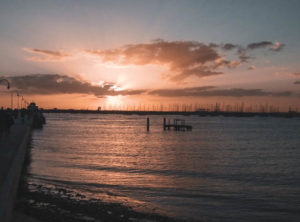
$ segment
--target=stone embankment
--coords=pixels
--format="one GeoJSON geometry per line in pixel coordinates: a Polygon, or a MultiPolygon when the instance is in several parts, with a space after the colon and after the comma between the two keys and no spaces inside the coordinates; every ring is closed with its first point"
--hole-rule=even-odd
{"type": "Polygon", "coordinates": [[[2,134],[0,138],[0,222],[7,222],[11,221],[12,214],[15,197],[17,192],[18,186],[27,149],[26,149],[28,144],[30,140],[31,132],[33,128],[41,127],[43,122],[45,122],[41,113],[37,112],[23,118],[20,117],[16,119],[10,130],[9,134],[2,134]]]}

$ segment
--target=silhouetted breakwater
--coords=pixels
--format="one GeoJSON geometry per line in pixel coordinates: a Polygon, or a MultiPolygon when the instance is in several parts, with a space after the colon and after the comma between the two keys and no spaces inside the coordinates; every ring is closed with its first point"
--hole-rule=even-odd
{"type": "Polygon", "coordinates": [[[268,117],[284,117],[289,118],[296,117],[300,117],[300,113],[298,112],[291,111],[287,112],[237,112],[215,111],[192,111],[188,112],[184,111],[142,111],[108,110],[104,110],[100,111],[96,110],[86,110],[64,109],[44,109],[43,112],[48,113],[68,113],[77,114],[75,113],[82,114],[111,114],[134,115],[183,115],[187,116],[191,115],[206,116],[213,116],[236,117],[253,117],[257,116],[268,117]]]}

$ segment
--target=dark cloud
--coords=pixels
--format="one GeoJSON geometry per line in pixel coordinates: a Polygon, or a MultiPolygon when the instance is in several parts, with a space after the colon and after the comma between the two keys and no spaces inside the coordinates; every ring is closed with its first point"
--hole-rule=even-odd
{"type": "Polygon", "coordinates": [[[68,76],[64,75],[52,74],[36,74],[34,75],[29,75],[9,77],[8,79],[10,80],[12,88],[19,91],[24,94],[71,94],[75,93],[84,94],[93,94],[98,97],[119,95],[136,95],[145,92],[141,90],[125,90],[117,91],[114,89],[115,85],[110,83],[105,83],[101,85],[92,85],[91,83],[68,76]]]}
{"type": "Polygon", "coordinates": [[[241,62],[241,63],[245,63],[248,62],[249,59],[251,59],[253,58],[247,55],[247,50],[241,47],[239,47],[237,53],[239,58],[241,62]]]}
{"type": "Polygon", "coordinates": [[[253,50],[259,48],[264,48],[270,46],[274,45],[273,44],[272,42],[268,41],[260,41],[262,42],[257,42],[248,44],[247,49],[253,50]]]}
{"type": "Polygon", "coordinates": [[[256,96],[266,96],[283,97],[287,97],[292,95],[292,92],[288,91],[278,92],[271,92],[265,91],[261,89],[244,89],[240,88],[224,89],[217,89],[216,87],[212,86],[208,86],[204,87],[197,87],[178,89],[165,89],[155,90],[148,92],[148,94],[153,95],[167,97],[221,97],[235,97],[256,96]]]}
{"type": "Polygon", "coordinates": [[[214,43],[210,43],[208,46],[212,48],[218,48],[219,46],[219,45],[214,43]]]}
{"type": "Polygon", "coordinates": [[[288,97],[293,95],[294,94],[290,91],[283,91],[279,92],[270,92],[270,95],[276,97],[288,97]]]}
{"type": "MultiPolygon", "coordinates": [[[[116,85],[112,83],[103,83],[100,85],[94,85],[88,82],[65,75],[51,74],[37,74],[33,75],[30,75],[7,77],[11,84],[12,90],[17,90],[23,94],[49,95],[60,94],[88,94],[100,97],[122,95],[143,95],[141,94],[149,95],[167,97],[211,97],[215,96],[222,97],[234,97],[257,96],[289,97],[294,94],[290,91],[271,92],[260,89],[244,89],[240,88],[220,89],[214,86],[193,87],[176,89],[138,90],[116,90],[116,85]]],[[[300,84],[300,81],[296,81],[295,84],[300,84]]]]}
{"type": "Polygon", "coordinates": [[[231,50],[236,48],[239,46],[229,43],[225,43],[227,44],[222,45],[222,49],[227,50],[231,50]]]}
{"type": "Polygon", "coordinates": [[[270,41],[260,41],[262,42],[257,42],[249,44],[248,43],[247,49],[252,50],[260,48],[269,48],[271,50],[276,51],[280,51],[285,45],[285,44],[277,42],[274,43],[270,41]]]}
{"type": "MultiPolygon", "coordinates": [[[[237,48],[237,54],[241,62],[241,63],[245,63],[249,61],[249,59],[253,59],[253,57],[249,56],[248,53],[250,51],[261,48],[266,48],[273,51],[277,51],[277,52],[281,51],[285,44],[277,42],[266,41],[262,41],[260,42],[256,42],[248,44],[246,48],[241,46],[235,45],[231,45],[235,48],[237,48]]],[[[230,49],[230,46],[229,47],[230,49]]]]}

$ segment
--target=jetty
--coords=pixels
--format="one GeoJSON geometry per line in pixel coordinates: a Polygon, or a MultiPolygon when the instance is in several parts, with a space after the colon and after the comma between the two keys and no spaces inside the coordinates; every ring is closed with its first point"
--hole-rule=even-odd
{"type": "MultiPolygon", "coordinates": [[[[43,116],[41,112],[27,109],[28,110],[23,109],[28,113],[23,116],[18,114],[14,120],[14,124],[12,125],[8,134],[2,134],[0,138],[0,222],[10,222],[12,218],[12,214],[14,206],[14,202],[16,195],[20,179],[28,144],[29,144],[31,133],[34,128],[40,128],[45,121],[43,116]]],[[[32,104],[32,107],[36,104],[32,104]]]]}
{"type": "Polygon", "coordinates": [[[163,129],[166,130],[174,129],[176,131],[192,131],[192,127],[191,125],[187,125],[185,124],[185,120],[183,119],[174,119],[172,124],[169,118],[167,123],[167,121],[165,117],[163,120],[163,129]]]}

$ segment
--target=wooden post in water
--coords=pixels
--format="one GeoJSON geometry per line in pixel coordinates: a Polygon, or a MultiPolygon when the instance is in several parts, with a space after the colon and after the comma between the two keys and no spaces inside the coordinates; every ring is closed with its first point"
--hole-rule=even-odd
{"type": "Polygon", "coordinates": [[[150,125],[149,117],[147,117],[147,131],[149,131],[150,125]]]}
{"type": "Polygon", "coordinates": [[[163,121],[163,129],[165,132],[166,128],[166,118],[164,116],[163,121]]]}

